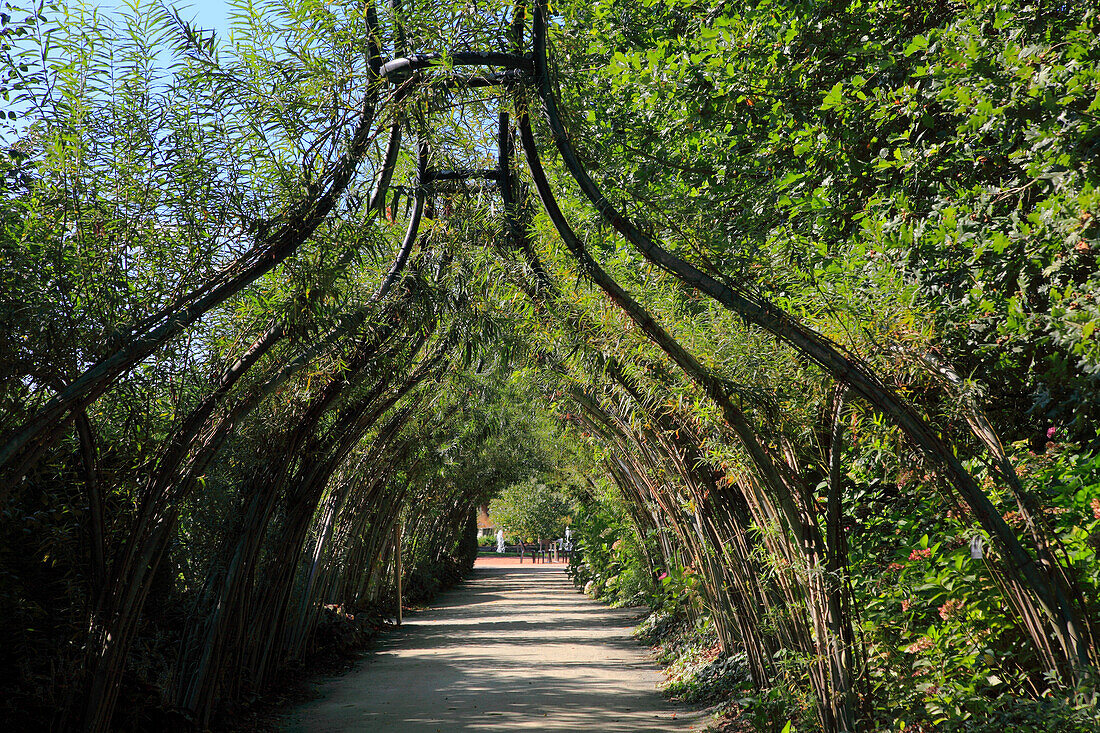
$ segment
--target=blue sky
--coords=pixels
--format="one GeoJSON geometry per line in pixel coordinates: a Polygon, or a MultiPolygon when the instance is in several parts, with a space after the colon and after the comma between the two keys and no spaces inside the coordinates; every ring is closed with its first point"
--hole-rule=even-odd
{"type": "Polygon", "coordinates": [[[195,26],[205,29],[213,29],[217,31],[219,37],[225,38],[228,28],[228,17],[229,7],[226,0],[181,0],[178,4],[169,2],[179,8],[181,17],[193,20],[195,26]]]}

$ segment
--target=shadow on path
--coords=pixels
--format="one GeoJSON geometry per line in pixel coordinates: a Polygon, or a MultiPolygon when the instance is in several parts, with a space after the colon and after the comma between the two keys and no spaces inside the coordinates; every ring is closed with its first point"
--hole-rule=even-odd
{"type": "Polygon", "coordinates": [[[296,709],[283,722],[283,731],[383,731],[395,733],[465,731],[620,732],[697,730],[704,715],[665,701],[655,688],[661,675],[629,635],[637,612],[609,609],[576,592],[559,565],[530,565],[513,567],[477,567],[465,583],[440,597],[431,608],[409,618],[403,627],[382,637],[352,672],[319,684],[319,698],[296,709]]]}

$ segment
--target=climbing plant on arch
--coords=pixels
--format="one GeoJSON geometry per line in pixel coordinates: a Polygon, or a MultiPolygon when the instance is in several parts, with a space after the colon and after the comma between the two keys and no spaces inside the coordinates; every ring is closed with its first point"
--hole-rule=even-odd
{"type": "MultiPolygon", "coordinates": [[[[924,92],[909,82],[927,72],[888,62],[882,39],[904,29],[904,59],[952,48],[984,10],[929,9],[915,26],[892,3],[874,6],[875,29],[852,8],[812,25],[815,10],[795,5],[706,14],[681,3],[643,3],[664,32],[626,15],[620,2],[554,6],[562,15],[551,24],[546,4],[482,5],[462,16],[453,8],[394,2],[339,10],[284,5],[255,17],[233,63],[170,12],[125,22],[152,44],[170,33],[180,44],[179,86],[162,87],[144,45],[121,46],[137,60],[105,88],[83,86],[50,62],[24,76],[22,98],[41,122],[9,159],[13,189],[5,236],[15,254],[4,316],[23,340],[5,353],[4,500],[17,518],[61,499],[80,509],[61,545],[88,555],[90,570],[73,592],[82,594],[90,630],[77,663],[84,682],[65,712],[69,724],[102,731],[111,726],[137,639],[151,622],[173,627],[179,637],[163,695],[192,724],[209,725],[219,696],[263,688],[286,661],[304,655],[324,609],[378,602],[393,548],[387,543],[402,508],[418,498],[409,546],[438,563],[466,529],[469,510],[500,486],[455,483],[450,439],[456,431],[477,443],[501,433],[460,430],[463,383],[528,359],[600,449],[596,464],[628,501],[638,528],[667,538],[652,563],[690,563],[701,576],[706,602],[725,649],[743,648],[753,680],[762,689],[780,673],[774,660],[784,649],[812,660],[807,667],[818,725],[827,730],[854,730],[866,719],[865,658],[856,642],[848,535],[846,420],[869,420],[994,542],[987,569],[1020,623],[1040,669],[1080,682],[1095,665],[1094,608],[1060,539],[1021,482],[980,400],[960,394],[965,387],[950,363],[958,355],[921,353],[929,339],[890,332],[889,318],[862,310],[864,293],[913,290],[927,262],[867,251],[907,218],[908,172],[888,156],[865,160],[871,145],[923,136],[947,97],[920,114],[879,110],[924,92]],[[185,198],[147,203],[143,193],[181,174],[221,215],[196,222],[185,198]],[[35,288],[44,300],[71,297],[77,316],[53,335],[13,288],[35,288]],[[785,100],[769,86],[815,69],[836,80],[821,96],[785,100]],[[109,301],[101,279],[132,285],[147,261],[181,273],[172,294],[156,292],[172,279],[149,268],[147,291],[109,301]],[[138,110],[137,137],[111,137],[111,151],[86,143],[86,133],[138,110]],[[194,605],[185,621],[157,618],[157,599],[170,596],[165,578],[194,605]],[[962,457],[984,452],[1006,492],[989,493],[962,457]],[[835,144],[829,128],[848,123],[863,102],[882,118],[835,144]],[[830,198],[804,182],[826,169],[853,191],[830,198]],[[223,156],[255,156],[239,178],[199,165],[223,156]],[[688,103],[700,106],[650,137],[657,111],[688,103]],[[207,543],[182,571],[168,564],[180,543],[207,543]],[[773,229],[763,234],[730,202],[758,205],[773,229]],[[1024,532],[1006,521],[1000,493],[1016,501],[1024,532]],[[56,268],[38,282],[25,273],[56,253],[56,268]],[[848,50],[859,30],[873,75],[848,50]],[[581,19],[622,38],[584,37],[581,19]],[[801,167],[818,134],[823,162],[801,167]],[[759,155],[772,168],[729,170],[759,155]],[[161,393],[162,413],[133,397],[161,393]],[[777,614],[783,621],[761,632],[761,617],[777,614]],[[201,252],[201,266],[189,270],[186,255],[201,252]],[[839,220],[860,206],[859,225],[839,220]],[[582,56],[601,70],[585,77],[582,56]],[[831,44],[821,24],[838,23],[831,44]],[[48,90],[63,78],[59,103],[48,90]]],[[[1060,66],[1054,106],[1030,112],[1088,117],[1086,93],[1096,82],[1077,63],[1060,66]]],[[[103,41],[70,29],[66,59],[89,77],[114,66],[103,41]]],[[[1042,17],[1046,43],[1058,29],[1069,30],[1073,51],[1087,59],[1097,52],[1086,31],[1061,17],[1042,17]]],[[[1070,207],[1064,191],[1044,202],[1020,198],[1019,210],[1047,219],[1070,207]]],[[[991,16],[993,39],[1032,22],[1026,10],[991,16]]],[[[1047,298],[1069,298],[1070,286],[1086,291],[1095,263],[1076,261],[1069,283],[1047,298]]],[[[1004,199],[971,192],[975,215],[1001,216],[1004,199]]],[[[1088,174],[1079,183],[1059,180],[1086,214],[1091,204],[1088,174]]],[[[1096,235],[1079,212],[1078,243],[1096,235]]]]}

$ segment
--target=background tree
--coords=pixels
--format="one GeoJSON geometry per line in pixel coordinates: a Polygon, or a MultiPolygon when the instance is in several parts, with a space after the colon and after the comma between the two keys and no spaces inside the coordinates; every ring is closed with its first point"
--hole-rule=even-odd
{"type": "Polygon", "coordinates": [[[525,482],[510,485],[493,498],[489,505],[489,516],[494,525],[503,529],[518,540],[542,542],[563,537],[571,511],[570,502],[560,489],[542,482],[536,477],[525,482]]]}

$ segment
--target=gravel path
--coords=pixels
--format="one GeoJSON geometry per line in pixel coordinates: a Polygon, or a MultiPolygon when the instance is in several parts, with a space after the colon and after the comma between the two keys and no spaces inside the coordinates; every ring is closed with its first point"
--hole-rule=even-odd
{"type": "Polygon", "coordinates": [[[296,709],[282,722],[285,731],[375,731],[393,733],[468,731],[585,731],[609,733],[651,731],[690,731],[702,728],[703,713],[676,707],[663,699],[656,688],[661,675],[629,634],[636,617],[627,611],[609,609],[575,592],[559,564],[492,565],[476,567],[470,580],[440,597],[431,609],[407,618],[401,629],[385,634],[351,673],[321,682],[318,698],[296,709]]]}

